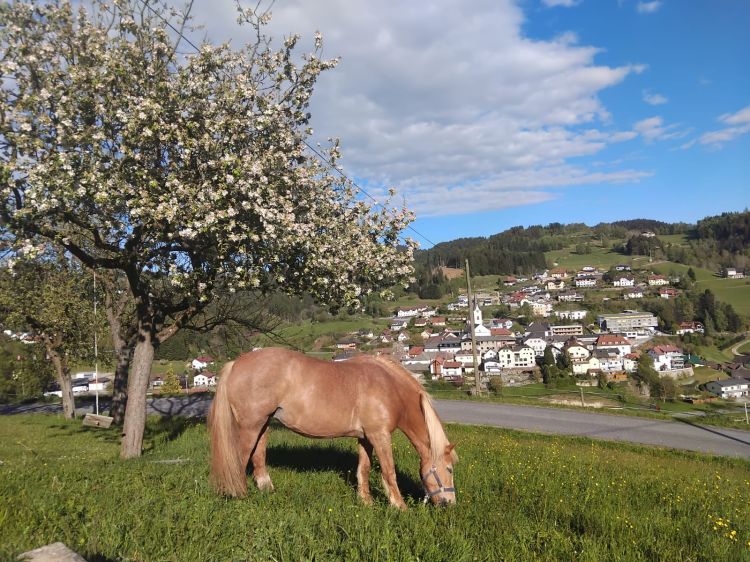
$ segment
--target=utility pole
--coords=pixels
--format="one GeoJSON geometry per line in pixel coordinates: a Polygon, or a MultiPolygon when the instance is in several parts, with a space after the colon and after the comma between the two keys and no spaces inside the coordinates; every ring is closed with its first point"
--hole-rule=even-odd
{"type": "Polygon", "coordinates": [[[481,379],[478,366],[476,347],[476,340],[473,314],[472,297],[469,262],[467,258],[465,262],[466,269],[467,291],[467,295],[469,307],[469,317],[472,353],[475,383],[475,395],[481,395],[481,379]]]}
{"type": "Polygon", "coordinates": [[[99,414],[99,397],[98,374],[98,337],[97,300],[97,295],[96,276],[95,272],[92,272],[93,278],[94,299],[93,302],[94,324],[94,344],[95,366],[95,412],[98,417],[99,414]]]}
{"type": "Polygon", "coordinates": [[[580,386],[581,402],[582,407],[585,407],[585,403],[584,396],[583,388],[581,387],[580,386]]]}

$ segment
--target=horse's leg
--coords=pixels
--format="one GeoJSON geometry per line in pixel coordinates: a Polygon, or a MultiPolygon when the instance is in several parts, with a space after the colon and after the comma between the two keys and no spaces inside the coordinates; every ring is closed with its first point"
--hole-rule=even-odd
{"type": "Polygon", "coordinates": [[[273,491],[274,489],[271,479],[266,468],[266,448],[269,432],[267,423],[261,433],[254,451],[251,456],[251,460],[253,467],[253,476],[260,491],[273,491]]]}
{"type": "MultiPolygon", "coordinates": [[[[260,444],[261,437],[265,430],[268,422],[268,418],[262,418],[250,423],[245,421],[240,425],[238,439],[240,447],[239,453],[241,465],[246,469],[251,457],[260,444]]],[[[265,441],[263,444],[264,455],[263,457],[265,461],[265,441]]]]}
{"type": "Polygon", "coordinates": [[[378,457],[381,467],[381,472],[384,486],[388,494],[390,503],[394,506],[405,511],[406,507],[397,484],[395,466],[392,453],[391,434],[386,431],[378,433],[374,435],[367,435],[371,442],[378,457]]]}
{"type": "Polygon", "coordinates": [[[359,495],[365,504],[369,505],[372,504],[372,499],[369,486],[369,478],[371,466],[371,458],[373,447],[371,443],[365,438],[358,439],[359,447],[359,456],[357,472],[358,488],[359,495]]]}

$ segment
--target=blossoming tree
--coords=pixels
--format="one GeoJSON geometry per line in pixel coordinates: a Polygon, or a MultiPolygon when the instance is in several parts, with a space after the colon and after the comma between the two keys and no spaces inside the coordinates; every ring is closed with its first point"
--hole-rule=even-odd
{"type": "MultiPolygon", "coordinates": [[[[203,44],[196,55],[182,55],[175,29],[184,28],[189,18],[153,1],[118,0],[113,3],[97,2],[87,11],[63,1],[45,4],[19,1],[0,6],[0,181],[0,220],[21,254],[33,254],[35,235],[54,242],[90,268],[122,271],[127,279],[137,316],[137,340],[131,364],[121,457],[141,455],[148,381],[155,349],[206,307],[217,290],[258,289],[310,294],[333,306],[358,307],[364,295],[409,280],[414,244],[401,236],[412,217],[406,209],[376,209],[363,202],[354,189],[306,151],[310,115],[307,108],[318,76],[337,62],[321,59],[322,39],[316,35],[313,53],[296,55],[297,36],[288,37],[277,50],[262,33],[266,15],[242,10],[239,17],[255,29],[257,40],[241,49],[203,44]]],[[[339,147],[334,140],[325,155],[335,164],[339,147]]]]}

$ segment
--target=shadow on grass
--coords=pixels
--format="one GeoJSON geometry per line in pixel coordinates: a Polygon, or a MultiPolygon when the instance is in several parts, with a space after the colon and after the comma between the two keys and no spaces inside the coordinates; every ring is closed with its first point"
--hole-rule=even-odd
{"type": "Polygon", "coordinates": [[[181,417],[177,416],[170,417],[166,416],[151,416],[147,421],[146,427],[144,433],[144,453],[154,449],[157,443],[167,443],[178,439],[185,431],[194,426],[201,425],[205,423],[202,419],[181,417]]]}
{"type": "Polygon", "coordinates": [[[117,559],[108,557],[102,554],[96,553],[91,554],[87,554],[84,559],[88,562],[116,562],[123,559],[117,559]]]}
{"type": "MultiPolygon", "coordinates": [[[[356,475],[358,462],[357,454],[331,446],[321,445],[301,445],[297,446],[283,445],[272,445],[267,448],[267,466],[272,467],[286,468],[301,472],[312,472],[331,471],[336,473],[350,486],[356,491],[357,485],[356,475]]],[[[420,483],[409,475],[402,472],[397,469],[396,474],[399,488],[404,497],[417,501],[423,498],[424,492],[420,483]]],[[[378,487],[372,490],[373,494],[386,496],[382,489],[378,487]]],[[[373,465],[373,472],[378,472],[378,467],[373,465]]]]}
{"type": "MultiPolygon", "coordinates": [[[[202,419],[181,417],[150,416],[146,422],[143,440],[144,444],[143,451],[147,452],[153,450],[157,443],[166,443],[176,440],[189,428],[205,423],[202,419]]],[[[85,434],[107,443],[120,443],[122,434],[122,427],[114,426],[107,428],[95,428],[81,425],[82,417],[72,422],[60,423],[49,426],[51,430],[55,430],[58,436],[71,436],[85,434]]]]}

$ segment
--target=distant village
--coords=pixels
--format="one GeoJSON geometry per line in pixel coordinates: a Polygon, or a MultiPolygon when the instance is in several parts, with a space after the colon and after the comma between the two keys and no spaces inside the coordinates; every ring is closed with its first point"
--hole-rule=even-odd
{"type": "MultiPolygon", "coordinates": [[[[556,363],[563,358],[579,386],[624,382],[637,371],[640,354],[647,352],[659,377],[678,379],[693,376],[693,367],[705,364],[702,358],[686,353],[678,344],[649,344],[654,337],[667,335],[658,331],[658,319],[653,313],[638,311],[633,305],[646,296],[673,299],[681,293],[666,276],[651,273],[634,275],[629,265],[616,265],[608,274],[592,266],[586,266],[577,271],[555,268],[537,273],[532,278],[508,276],[498,282],[509,291],[477,292],[471,303],[465,293],[438,309],[427,305],[402,306],[395,309],[386,329],[379,333],[364,328],[336,341],[333,361],[343,361],[363,351],[389,354],[420,381],[443,381],[457,386],[474,379],[475,363],[484,384],[497,376],[503,385],[526,385],[541,380],[541,364],[548,350],[556,363]],[[587,290],[606,287],[620,291],[607,298],[622,300],[622,312],[597,314],[594,318],[584,304],[587,290]],[[485,318],[483,309],[505,305],[511,312],[510,317],[485,318]],[[477,353],[472,351],[472,327],[477,353]],[[527,323],[527,313],[536,319],[527,323]]],[[[723,399],[747,399],[750,395],[750,357],[740,357],[731,367],[731,378],[706,382],[706,390],[723,399]]],[[[194,358],[178,378],[178,383],[183,392],[197,392],[214,389],[218,381],[213,357],[204,355],[194,358]]],[[[82,372],[73,376],[74,393],[105,391],[109,389],[111,375],[82,372]]],[[[681,322],[673,336],[704,333],[704,326],[698,321],[681,322]]],[[[157,392],[164,384],[164,376],[153,374],[150,387],[157,392]]],[[[744,273],[729,268],[722,273],[727,278],[740,278],[744,273]]]]}
{"type": "MultiPolygon", "coordinates": [[[[624,382],[637,370],[640,353],[647,353],[660,377],[679,379],[692,376],[694,366],[705,364],[701,358],[687,354],[678,344],[648,344],[654,337],[667,335],[658,331],[658,319],[653,313],[637,311],[632,304],[649,295],[671,300],[679,294],[668,277],[652,273],[640,278],[634,275],[629,265],[617,265],[613,269],[617,274],[605,280],[605,272],[588,265],[577,271],[556,268],[538,273],[532,277],[504,277],[501,282],[510,292],[478,292],[470,303],[466,294],[442,307],[449,314],[440,316],[434,307],[423,305],[400,307],[395,310],[388,329],[379,334],[364,330],[338,341],[336,360],[344,360],[356,353],[361,344],[391,345],[396,359],[417,378],[460,384],[474,377],[475,355],[472,351],[472,326],[476,348],[476,364],[485,381],[500,376],[503,385],[523,385],[541,380],[540,365],[548,349],[556,362],[563,354],[579,385],[593,385],[602,382],[624,382]],[[594,319],[582,305],[586,290],[604,286],[622,290],[611,296],[623,301],[622,312],[598,314],[594,319]],[[484,318],[483,308],[504,304],[514,313],[526,308],[536,320],[524,325],[514,318],[484,318]]],[[[704,388],[722,398],[748,398],[750,386],[750,357],[747,364],[736,365],[731,379],[708,382],[704,388]]],[[[681,322],[674,335],[703,334],[704,326],[698,321],[681,322]]],[[[743,275],[734,270],[726,270],[725,277],[743,275]]]]}

